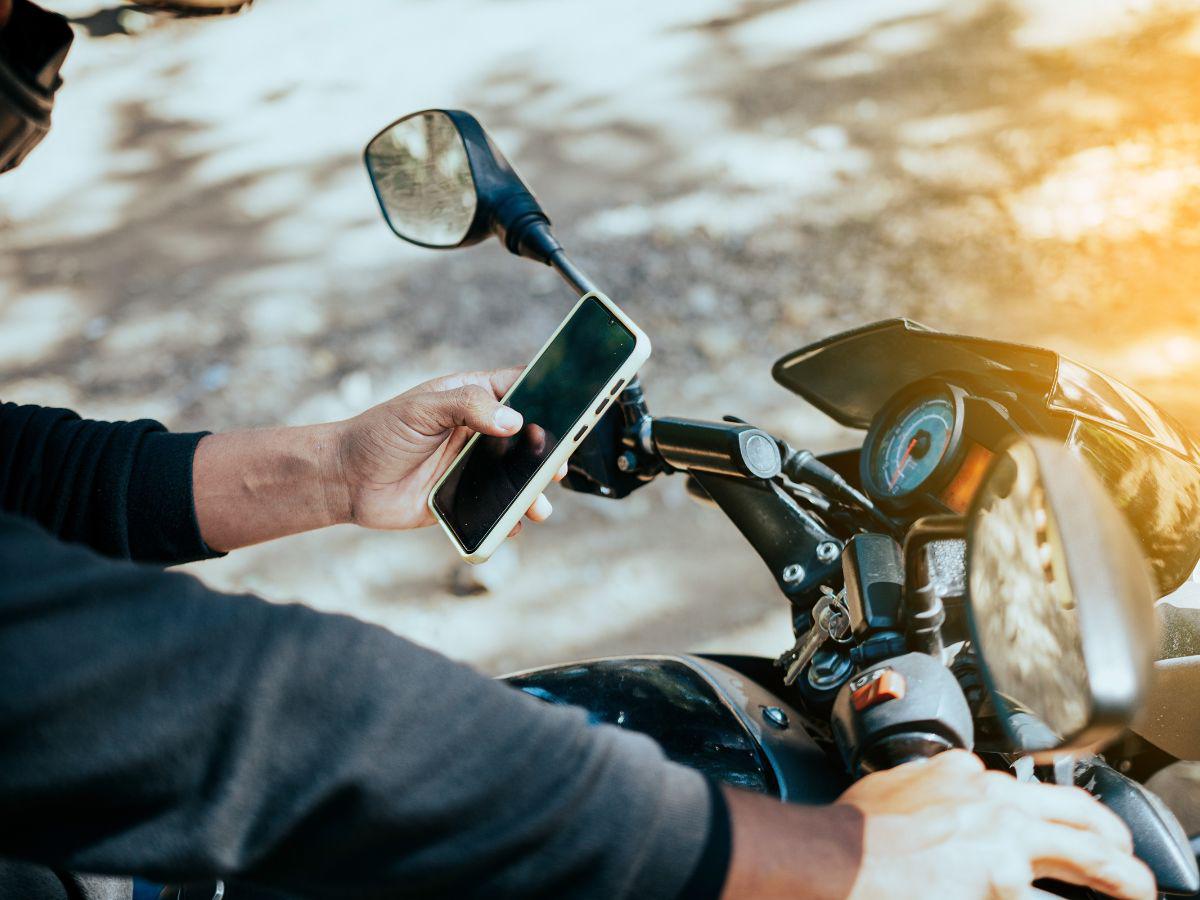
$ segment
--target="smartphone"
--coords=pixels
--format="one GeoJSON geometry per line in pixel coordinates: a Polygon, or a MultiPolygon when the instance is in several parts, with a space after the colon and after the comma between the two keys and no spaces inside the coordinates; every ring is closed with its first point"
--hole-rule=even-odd
{"type": "Polygon", "coordinates": [[[491,556],[619,393],[650,355],[650,340],[611,300],[595,291],[582,297],[502,400],[524,416],[523,428],[514,436],[503,438],[478,434],[472,437],[430,493],[428,507],[466,562],[481,563],[491,556]]]}

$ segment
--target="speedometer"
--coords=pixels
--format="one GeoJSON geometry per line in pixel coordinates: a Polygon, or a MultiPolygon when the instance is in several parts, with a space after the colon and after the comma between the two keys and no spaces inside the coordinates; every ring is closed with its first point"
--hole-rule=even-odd
{"type": "Polygon", "coordinates": [[[863,465],[865,480],[873,496],[882,501],[900,501],[920,491],[934,489],[954,453],[961,407],[955,396],[943,387],[939,390],[926,385],[926,390],[915,393],[907,391],[884,408],[872,429],[864,448],[863,465]]]}

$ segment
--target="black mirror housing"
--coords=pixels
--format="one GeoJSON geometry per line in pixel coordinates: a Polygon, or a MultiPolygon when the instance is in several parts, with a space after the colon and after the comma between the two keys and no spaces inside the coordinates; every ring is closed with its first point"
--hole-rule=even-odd
{"type": "Polygon", "coordinates": [[[431,109],[406,116],[386,127],[368,143],[364,159],[384,215],[393,231],[402,238],[418,245],[452,248],[474,245],[493,235],[497,236],[511,253],[548,264],[552,255],[561,248],[550,229],[550,221],[536,199],[475,117],[463,110],[431,109]],[[378,138],[406,120],[428,114],[441,114],[452,122],[462,140],[474,185],[477,200],[473,217],[462,238],[452,245],[433,245],[413,239],[397,228],[388,215],[387,206],[369,156],[369,150],[378,138]]]}

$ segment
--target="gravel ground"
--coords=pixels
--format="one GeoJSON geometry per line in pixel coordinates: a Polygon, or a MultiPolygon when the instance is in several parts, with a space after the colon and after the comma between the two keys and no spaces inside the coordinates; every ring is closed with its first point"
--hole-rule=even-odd
{"type": "MultiPolygon", "coordinates": [[[[174,427],[218,429],[343,417],[435,373],[527,359],[570,302],[552,273],[505,255],[495,243],[452,255],[421,251],[396,241],[380,221],[358,156],[366,139],[394,117],[430,105],[474,110],[537,191],[576,257],[654,338],[656,354],[643,373],[653,411],[710,418],[733,412],[820,451],[857,440],[773,384],[768,367],[778,355],[833,331],[902,314],[940,328],[1049,345],[1124,378],[1200,430],[1200,397],[1191,388],[1200,365],[1200,20],[1193,2],[905,0],[613,3],[561,0],[357,0],[354,4],[260,0],[248,14],[215,21],[155,21],[119,6],[73,1],[53,4],[74,16],[80,33],[50,138],[0,192],[0,396],[72,406],[95,417],[159,417],[174,427]]],[[[705,647],[775,654],[788,643],[787,615],[768,575],[716,512],[690,504],[678,483],[662,482],[618,504],[558,492],[553,525],[528,531],[484,573],[492,591],[460,597],[461,569],[440,534],[368,534],[347,528],[278,542],[193,568],[212,584],[354,613],[492,671],[605,652],[705,647]]]]}

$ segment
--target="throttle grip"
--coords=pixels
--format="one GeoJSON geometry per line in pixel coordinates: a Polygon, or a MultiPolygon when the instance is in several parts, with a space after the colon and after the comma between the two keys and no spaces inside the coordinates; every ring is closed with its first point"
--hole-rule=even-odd
{"type": "Polygon", "coordinates": [[[924,653],[911,652],[870,666],[849,681],[840,691],[832,711],[835,738],[847,766],[854,775],[866,774],[952,749],[974,749],[974,731],[971,713],[961,687],[951,671],[938,660],[924,653]]]}

